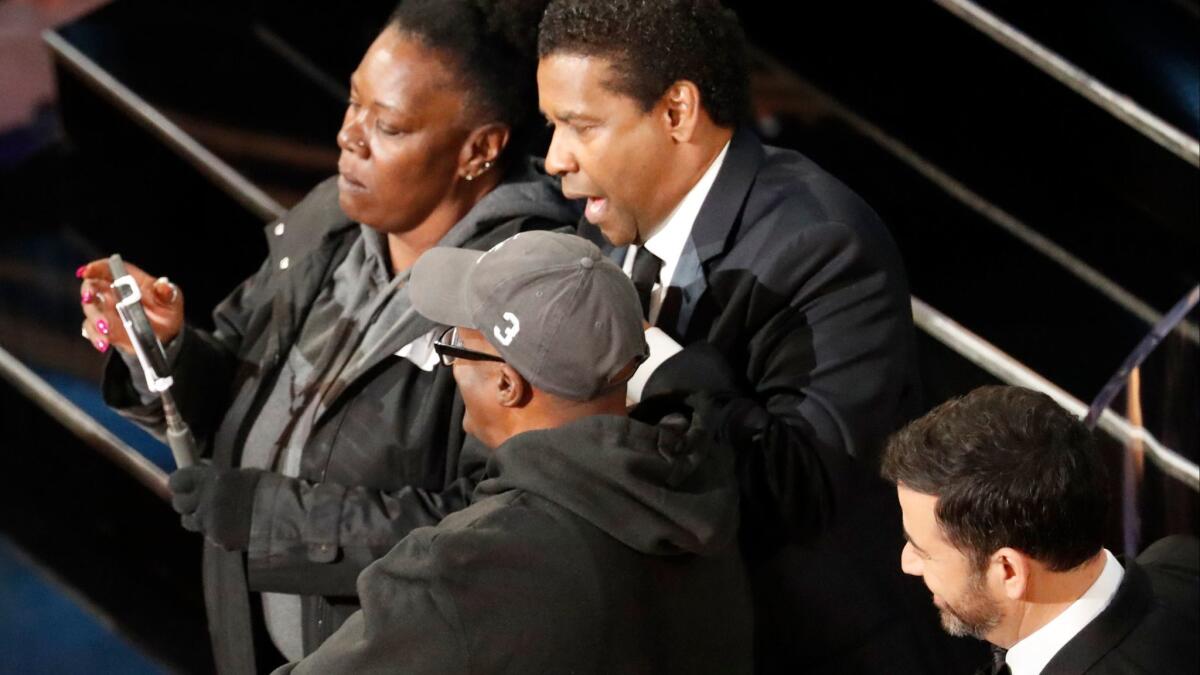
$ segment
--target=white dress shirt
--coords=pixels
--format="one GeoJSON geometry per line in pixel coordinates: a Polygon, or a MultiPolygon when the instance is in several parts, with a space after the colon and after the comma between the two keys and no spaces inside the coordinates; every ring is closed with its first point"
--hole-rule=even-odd
{"type": "Polygon", "coordinates": [[[1121,583],[1124,571],[1111,552],[1105,549],[1105,565],[1100,575],[1084,594],[1054,619],[1017,643],[1006,654],[1006,661],[1013,675],[1038,675],[1055,655],[1059,651],[1102,612],[1110,603],[1121,583]]]}
{"type": "MultiPolygon", "coordinates": [[[[640,402],[644,387],[653,372],[667,359],[682,350],[681,346],[663,331],[654,327],[668,288],[696,220],[718,174],[731,143],[727,143],[703,175],[666,218],[646,239],[643,246],[662,261],[659,278],[651,290],[648,322],[653,326],[646,331],[646,338],[649,349],[649,357],[638,369],[628,383],[627,396],[630,403],[640,402]]],[[[639,248],[636,244],[628,247],[623,268],[626,274],[632,276],[633,263],[639,248]]]]}

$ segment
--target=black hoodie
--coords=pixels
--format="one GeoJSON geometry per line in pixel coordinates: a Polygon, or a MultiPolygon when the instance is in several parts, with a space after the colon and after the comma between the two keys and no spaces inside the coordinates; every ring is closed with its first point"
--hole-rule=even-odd
{"type": "Polygon", "coordinates": [[[416,530],[358,578],[362,609],[312,655],[280,672],[313,673],[688,673],[748,674],[752,666],[752,632],[749,596],[735,542],[738,513],[731,454],[708,443],[696,429],[683,436],[670,420],[656,427],[621,417],[595,415],[559,428],[515,435],[495,451],[473,505],[444,519],[438,526],[416,530]]]}
{"type": "MultiPolygon", "coordinates": [[[[298,478],[268,472],[256,485],[248,551],[230,551],[207,539],[204,544],[204,586],[217,671],[227,675],[258,673],[271,656],[253,641],[257,600],[249,590],[303,595],[301,621],[306,650],[314,649],[355,610],[356,577],[416,527],[437,524],[446,514],[466,506],[484,465],[475,441],[466,439],[461,429],[462,404],[449,368],[427,372],[393,352],[436,327],[409,309],[391,323],[379,342],[344,369],[335,386],[329,387],[302,451],[298,478]]],[[[205,453],[219,469],[241,465],[251,428],[261,417],[279,413],[267,404],[285,372],[284,364],[304,331],[320,328],[322,320],[310,313],[318,298],[330,288],[335,272],[361,241],[364,227],[348,219],[339,206],[336,179],[324,181],[280,220],[265,227],[270,252],[259,271],[240,285],[213,313],[215,332],[185,325],[174,366],[176,402],[205,453]]],[[[557,182],[534,165],[515,173],[476,204],[439,243],[483,251],[523,230],[553,228],[577,221],[575,208],[563,200],[557,182]]],[[[142,400],[124,359],[110,358],[103,387],[106,402],[142,426],[160,433],[166,428],[158,399],[142,400]]],[[[406,290],[389,297],[388,312],[407,303],[406,290]]]]}

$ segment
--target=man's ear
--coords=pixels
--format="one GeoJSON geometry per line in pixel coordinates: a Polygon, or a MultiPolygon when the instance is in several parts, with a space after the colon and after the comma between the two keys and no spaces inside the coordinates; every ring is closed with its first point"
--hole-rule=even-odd
{"type": "Polygon", "coordinates": [[[461,147],[458,164],[458,173],[461,178],[472,180],[482,175],[495,165],[510,139],[511,131],[507,125],[496,123],[490,123],[474,128],[461,147]]]}
{"type": "Polygon", "coordinates": [[[1025,598],[1030,584],[1030,576],[1032,572],[1031,560],[1024,554],[1017,550],[1009,547],[1004,547],[994,552],[990,559],[988,574],[988,583],[1010,600],[1016,601],[1025,598]]]}
{"type": "Polygon", "coordinates": [[[532,393],[532,389],[528,382],[513,368],[506,363],[500,366],[497,379],[497,401],[502,407],[517,408],[525,406],[530,400],[532,393]]]}
{"type": "Polygon", "coordinates": [[[704,114],[701,105],[700,93],[697,86],[689,80],[679,80],[672,84],[663,95],[659,102],[663,122],[669,134],[675,142],[682,143],[691,141],[704,114]]]}

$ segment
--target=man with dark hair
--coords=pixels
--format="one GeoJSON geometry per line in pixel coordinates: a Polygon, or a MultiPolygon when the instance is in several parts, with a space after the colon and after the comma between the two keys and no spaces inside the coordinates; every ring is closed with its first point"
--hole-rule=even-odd
{"type": "Polygon", "coordinates": [[[679,417],[653,427],[626,417],[624,384],[646,352],[636,291],[618,267],[590,243],[572,235],[532,231],[508,239],[484,254],[464,249],[434,248],[413,267],[410,290],[414,308],[428,319],[452,326],[434,346],[444,365],[451,366],[465,405],[463,429],[494,450],[473,504],[430,528],[417,529],[358,578],[362,609],[314,653],[293,667],[296,673],[538,673],[682,675],[751,673],[752,658],[750,598],[736,546],[737,492],[730,453],[679,417]]]}
{"type": "Polygon", "coordinates": [[[896,485],[907,541],[900,559],[904,572],[922,577],[932,593],[946,632],[988,641],[995,646],[993,665],[982,672],[1022,675],[1041,673],[1194,673],[1200,670],[1198,571],[1199,550],[1195,538],[1167,538],[1150,547],[1138,560],[1121,563],[1102,545],[1105,517],[1109,503],[1105,469],[1089,430],[1046,395],[1018,387],[986,386],[942,405],[901,431],[888,443],[883,460],[883,475],[896,485]]]}
{"type": "Polygon", "coordinates": [[[639,416],[687,396],[715,437],[735,447],[742,491],[742,541],[748,557],[756,605],[756,656],[759,672],[946,672],[944,636],[910,619],[913,612],[928,612],[917,585],[886,564],[887,542],[900,538],[899,515],[889,486],[877,476],[877,456],[885,438],[916,412],[917,395],[911,310],[903,266],[891,237],[875,212],[845,186],[797,152],[764,146],[743,124],[749,108],[745,43],[737,17],[715,0],[552,0],[539,29],[538,99],[555,130],[546,163],[568,197],[587,198],[582,235],[607,244],[640,291],[651,354],[630,383],[630,399],[640,403],[639,416]]]}

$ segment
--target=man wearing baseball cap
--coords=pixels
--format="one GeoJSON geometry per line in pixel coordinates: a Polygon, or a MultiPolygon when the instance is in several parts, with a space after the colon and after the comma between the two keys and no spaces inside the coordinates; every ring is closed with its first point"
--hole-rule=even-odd
{"type": "Polygon", "coordinates": [[[444,364],[452,368],[465,404],[464,428],[493,450],[486,478],[477,488],[474,503],[433,527],[417,529],[358,577],[362,608],[313,654],[279,672],[530,673],[749,673],[752,657],[749,595],[735,541],[738,511],[731,453],[707,440],[704,431],[681,417],[650,426],[625,416],[625,383],[647,353],[638,296],[628,277],[590,242],[572,235],[530,231],[508,239],[486,253],[438,247],[427,252],[413,268],[409,291],[416,311],[449,327],[435,347],[444,364]]]}

